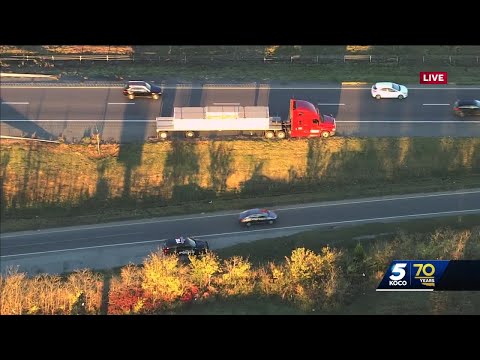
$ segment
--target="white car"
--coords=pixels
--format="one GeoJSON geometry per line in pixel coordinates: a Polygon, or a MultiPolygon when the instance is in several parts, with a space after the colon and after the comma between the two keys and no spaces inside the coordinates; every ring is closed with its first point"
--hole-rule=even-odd
{"type": "Polygon", "coordinates": [[[390,82],[378,82],[372,86],[371,91],[372,97],[377,99],[388,98],[405,99],[408,95],[408,89],[404,85],[400,85],[396,83],[390,82]]]}

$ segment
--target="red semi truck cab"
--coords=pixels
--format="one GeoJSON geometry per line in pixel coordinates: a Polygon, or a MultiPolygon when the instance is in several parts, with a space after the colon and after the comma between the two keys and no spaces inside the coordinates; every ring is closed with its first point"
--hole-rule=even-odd
{"type": "Polygon", "coordinates": [[[291,99],[290,102],[290,137],[322,137],[326,138],[335,135],[336,129],[336,123],[335,118],[331,115],[324,115],[320,113],[318,108],[308,101],[291,99]]]}

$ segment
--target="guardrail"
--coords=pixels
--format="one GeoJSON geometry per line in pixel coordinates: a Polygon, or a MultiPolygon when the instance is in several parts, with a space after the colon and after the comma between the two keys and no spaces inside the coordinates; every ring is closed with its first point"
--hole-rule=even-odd
{"type": "Polygon", "coordinates": [[[46,62],[50,63],[63,62],[71,62],[88,63],[100,61],[111,62],[141,62],[194,64],[223,63],[232,63],[237,62],[242,63],[290,63],[319,64],[342,63],[353,63],[364,62],[382,64],[438,64],[468,66],[476,66],[480,65],[480,55],[433,55],[423,56],[401,55],[370,55],[366,54],[358,55],[319,55],[265,56],[243,56],[233,53],[230,55],[214,55],[210,56],[200,55],[173,55],[163,56],[150,53],[143,53],[127,55],[30,55],[13,55],[12,54],[0,54],[0,61],[5,62],[46,62]]]}

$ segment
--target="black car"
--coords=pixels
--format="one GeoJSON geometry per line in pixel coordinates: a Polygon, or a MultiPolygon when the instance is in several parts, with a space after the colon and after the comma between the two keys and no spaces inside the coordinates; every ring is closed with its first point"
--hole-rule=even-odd
{"type": "Polygon", "coordinates": [[[148,83],[149,82],[133,80],[128,82],[125,86],[122,93],[130,99],[133,99],[138,96],[147,97],[151,97],[158,100],[162,93],[161,87],[148,83]]]}
{"type": "Polygon", "coordinates": [[[454,105],[453,110],[455,114],[456,115],[460,117],[469,116],[480,116],[480,102],[479,100],[475,100],[471,99],[473,100],[457,100],[454,105]]]}
{"type": "Polygon", "coordinates": [[[254,224],[272,224],[276,222],[278,217],[276,213],[272,211],[267,209],[262,209],[257,208],[244,211],[239,215],[239,222],[243,225],[249,227],[254,224]]]}
{"type": "Polygon", "coordinates": [[[204,254],[209,250],[209,246],[207,242],[198,240],[192,237],[185,237],[181,236],[173,239],[166,240],[162,247],[162,250],[165,255],[175,254],[180,255],[200,255],[204,254]]]}

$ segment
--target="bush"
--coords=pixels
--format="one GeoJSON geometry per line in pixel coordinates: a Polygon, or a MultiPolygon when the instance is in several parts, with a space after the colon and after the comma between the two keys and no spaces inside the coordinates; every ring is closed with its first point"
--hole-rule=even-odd
{"type": "Polygon", "coordinates": [[[152,312],[155,308],[154,305],[150,299],[145,297],[144,290],[139,287],[126,287],[124,288],[120,288],[110,292],[109,297],[108,314],[116,315],[133,314],[143,314],[152,312]]]}
{"type": "Polygon", "coordinates": [[[95,274],[90,270],[84,269],[82,270],[77,270],[73,273],[69,275],[65,287],[70,297],[70,302],[69,307],[71,311],[76,313],[95,314],[99,313],[101,307],[103,283],[100,274],[95,274]]]}
{"type": "Polygon", "coordinates": [[[186,278],[187,267],[179,263],[177,256],[173,255],[165,256],[160,253],[153,253],[143,262],[143,281],[141,285],[147,297],[151,297],[153,303],[161,305],[170,306],[185,293],[189,285],[186,278]]]}
{"type": "Polygon", "coordinates": [[[190,264],[190,278],[193,283],[194,284],[199,287],[199,290],[204,291],[210,286],[211,282],[212,276],[218,272],[220,268],[220,262],[218,256],[212,252],[208,252],[205,256],[200,257],[194,256],[189,256],[190,264]]]}
{"type": "Polygon", "coordinates": [[[19,315],[23,314],[25,307],[25,297],[27,290],[27,282],[28,280],[25,273],[19,273],[17,268],[10,268],[4,276],[0,274],[0,315],[19,315]]]}
{"type": "Polygon", "coordinates": [[[254,286],[255,274],[251,269],[251,265],[248,261],[239,256],[235,256],[224,261],[222,269],[223,274],[221,276],[218,281],[221,287],[220,290],[223,296],[228,297],[227,296],[248,295],[252,293],[254,286]]]}
{"type": "Polygon", "coordinates": [[[305,310],[311,310],[317,308],[325,308],[337,305],[339,301],[345,294],[348,287],[348,282],[344,276],[339,265],[340,253],[325,246],[320,255],[304,248],[300,248],[293,250],[290,258],[286,257],[286,263],[282,265],[277,265],[271,262],[268,269],[259,272],[259,285],[262,292],[266,295],[276,295],[298,304],[305,310]]]}

